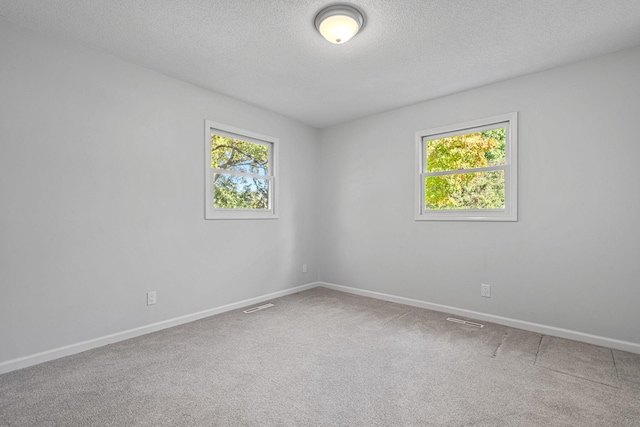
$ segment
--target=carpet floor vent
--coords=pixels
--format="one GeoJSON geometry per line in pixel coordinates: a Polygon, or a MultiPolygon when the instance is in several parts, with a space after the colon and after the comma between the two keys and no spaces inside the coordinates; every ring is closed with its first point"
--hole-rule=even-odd
{"type": "Polygon", "coordinates": [[[447,317],[447,319],[445,320],[452,322],[480,328],[482,328],[485,326],[482,324],[478,323],[460,319],[452,317],[447,317]]]}
{"type": "Polygon", "coordinates": [[[253,307],[243,311],[243,312],[248,314],[251,313],[268,308],[272,307],[275,305],[273,304],[270,303],[259,306],[253,307]]]}

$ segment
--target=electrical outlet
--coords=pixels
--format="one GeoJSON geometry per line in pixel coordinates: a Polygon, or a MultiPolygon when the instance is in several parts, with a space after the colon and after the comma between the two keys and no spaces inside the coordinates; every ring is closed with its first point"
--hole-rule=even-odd
{"type": "Polygon", "coordinates": [[[147,304],[148,306],[156,304],[156,291],[149,291],[151,292],[147,292],[147,304]]]}
{"type": "Polygon", "coordinates": [[[481,284],[481,296],[484,297],[490,298],[491,296],[491,285],[487,284],[481,284]]]}
{"type": "Polygon", "coordinates": [[[302,271],[303,273],[307,273],[308,270],[307,265],[308,264],[303,264],[302,267],[302,271]]]}

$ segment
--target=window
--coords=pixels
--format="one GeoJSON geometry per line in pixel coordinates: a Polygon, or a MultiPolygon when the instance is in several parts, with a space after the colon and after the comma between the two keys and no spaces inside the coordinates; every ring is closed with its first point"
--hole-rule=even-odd
{"type": "Polygon", "coordinates": [[[277,167],[278,139],[206,120],[205,145],[206,191],[206,199],[205,219],[259,219],[278,218],[277,207],[277,167]]]}
{"type": "Polygon", "coordinates": [[[517,112],[461,124],[416,132],[416,161],[417,167],[415,220],[509,221],[517,221],[517,112]]]}

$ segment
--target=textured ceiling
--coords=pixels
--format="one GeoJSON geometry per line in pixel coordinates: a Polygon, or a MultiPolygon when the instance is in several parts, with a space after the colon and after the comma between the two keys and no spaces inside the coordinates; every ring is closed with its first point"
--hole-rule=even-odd
{"type": "Polygon", "coordinates": [[[362,32],[346,44],[334,45],[324,40],[313,27],[314,14],[333,1],[313,0],[0,0],[0,16],[15,23],[47,33],[59,34],[85,45],[177,78],[282,114],[319,128],[525,74],[640,45],[640,0],[353,0],[366,14],[366,25],[362,32]]]}

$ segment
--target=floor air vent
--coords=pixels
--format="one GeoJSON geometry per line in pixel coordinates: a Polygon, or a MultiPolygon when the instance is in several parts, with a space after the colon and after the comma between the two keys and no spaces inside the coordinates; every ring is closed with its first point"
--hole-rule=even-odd
{"type": "Polygon", "coordinates": [[[481,328],[485,327],[483,326],[485,325],[478,323],[469,321],[455,318],[453,317],[447,317],[447,319],[445,320],[452,322],[481,328]]]}
{"type": "Polygon", "coordinates": [[[243,312],[248,314],[251,313],[274,306],[274,304],[273,304],[270,303],[259,306],[253,307],[243,311],[243,312]]]}

